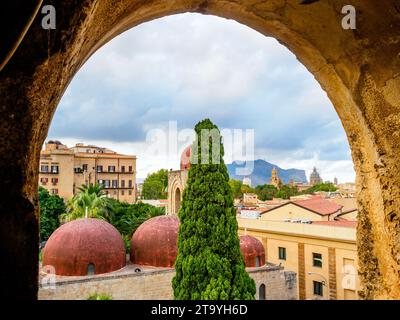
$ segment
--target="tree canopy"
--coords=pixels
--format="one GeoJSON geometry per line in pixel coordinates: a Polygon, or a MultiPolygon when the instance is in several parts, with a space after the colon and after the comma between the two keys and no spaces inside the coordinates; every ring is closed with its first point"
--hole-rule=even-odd
{"type": "Polygon", "coordinates": [[[325,183],[323,183],[317,184],[303,191],[303,193],[308,194],[310,194],[321,191],[326,192],[333,192],[337,190],[338,189],[333,183],[327,182],[325,183]]]}
{"type": "Polygon", "coordinates": [[[176,274],[173,280],[174,299],[196,300],[201,299],[223,300],[242,299],[254,299],[256,290],[254,281],[247,274],[240,248],[236,215],[227,169],[222,158],[224,153],[219,129],[208,118],[195,125],[196,139],[192,147],[192,156],[187,185],[184,191],[182,204],[179,212],[180,224],[178,240],[178,254],[175,265],[176,274]],[[217,150],[220,146],[218,154],[219,163],[216,163],[212,150],[217,150]],[[201,134],[208,130],[212,131],[212,137],[206,137],[201,134]]]}
{"type": "Polygon", "coordinates": [[[79,192],[75,194],[73,198],[68,201],[67,208],[67,212],[60,217],[65,222],[71,221],[76,219],[86,217],[86,210],[89,218],[97,218],[107,220],[109,219],[112,212],[109,199],[103,189],[99,184],[91,185],[83,185],[79,188],[79,192]]]}
{"type": "Polygon", "coordinates": [[[39,187],[38,193],[39,193],[40,219],[40,237],[41,241],[47,240],[50,236],[60,225],[59,220],[59,216],[66,212],[66,206],[62,198],[57,195],[50,195],[48,191],[42,187],[39,187]]]}
{"type": "Polygon", "coordinates": [[[165,199],[167,198],[168,176],[168,170],[164,169],[160,169],[160,170],[154,173],[148,175],[143,183],[142,196],[145,199],[165,199]]]}

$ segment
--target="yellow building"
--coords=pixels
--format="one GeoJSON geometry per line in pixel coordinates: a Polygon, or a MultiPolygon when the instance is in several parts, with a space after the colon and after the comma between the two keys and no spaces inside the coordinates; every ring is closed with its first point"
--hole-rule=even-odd
{"type": "Polygon", "coordinates": [[[83,184],[93,184],[97,183],[102,185],[109,197],[130,203],[134,203],[136,199],[135,185],[136,181],[136,156],[131,156],[119,154],[109,149],[81,144],[69,148],[58,141],[49,141],[41,152],[40,158],[39,179],[39,185],[45,188],[52,194],[57,194],[67,200],[73,197],[73,196],[83,184]]]}
{"type": "Polygon", "coordinates": [[[296,272],[298,281],[297,287],[299,299],[342,299],[347,300],[358,299],[359,282],[357,274],[357,258],[355,221],[315,221],[311,223],[300,223],[246,218],[238,217],[239,234],[248,234],[256,237],[263,243],[266,253],[266,260],[271,263],[283,265],[284,269],[296,272]]]}

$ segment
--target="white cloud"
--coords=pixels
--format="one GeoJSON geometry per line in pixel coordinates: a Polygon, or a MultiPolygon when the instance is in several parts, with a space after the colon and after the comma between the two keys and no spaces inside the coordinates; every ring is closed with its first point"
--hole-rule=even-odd
{"type": "Polygon", "coordinates": [[[177,120],[180,128],[192,128],[197,121],[208,116],[222,128],[255,129],[256,149],[258,156],[283,166],[303,168],[310,171],[314,164],[321,167],[322,175],[332,176],[334,169],[340,180],[352,180],[351,160],[345,135],[337,115],[328,98],[310,73],[296,59],[294,55],[276,41],[232,20],[195,14],[185,14],[167,17],[142,24],[122,34],[107,44],[92,56],[79,72],[67,90],[55,115],[48,138],[57,137],[64,142],[85,142],[107,146],[119,152],[138,155],[138,176],[145,177],[147,173],[162,167],[178,168],[179,155],[151,157],[146,153],[145,138],[148,131],[156,127],[165,127],[170,120],[177,120]]]}

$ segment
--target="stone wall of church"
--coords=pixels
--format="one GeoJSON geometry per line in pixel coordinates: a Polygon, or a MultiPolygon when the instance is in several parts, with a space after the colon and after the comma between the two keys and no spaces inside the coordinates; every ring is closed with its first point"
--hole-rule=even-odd
{"type": "Polygon", "coordinates": [[[179,208],[177,208],[177,189],[179,189],[179,197],[178,202],[180,203],[182,199],[183,193],[184,188],[186,187],[186,183],[188,178],[188,170],[178,170],[174,171],[170,171],[168,174],[168,198],[167,213],[176,215],[179,208]]]}
{"type": "MultiPolygon", "coordinates": [[[[76,277],[69,279],[65,277],[61,279],[57,279],[53,287],[49,286],[45,286],[43,280],[41,280],[38,296],[39,300],[86,300],[90,296],[94,294],[104,294],[112,297],[113,300],[168,300],[173,299],[173,295],[171,283],[175,273],[175,269],[149,270],[145,270],[137,274],[132,268],[108,274],[88,277],[76,277]]],[[[292,272],[283,272],[282,267],[268,265],[261,268],[248,269],[250,276],[255,280],[257,289],[256,299],[259,299],[259,289],[262,284],[266,286],[265,294],[267,300],[288,300],[297,299],[296,274],[292,272]]]]}

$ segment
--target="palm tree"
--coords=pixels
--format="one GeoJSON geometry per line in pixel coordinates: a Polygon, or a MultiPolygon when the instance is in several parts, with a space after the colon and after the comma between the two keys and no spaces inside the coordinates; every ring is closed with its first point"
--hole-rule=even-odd
{"type": "Polygon", "coordinates": [[[103,187],[97,184],[93,185],[91,184],[89,185],[83,185],[79,188],[79,192],[68,202],[67,207],[67,213],[60,216],[61,221],[68,222],[76,219],[85,217],[87,212],[87,216],[91,218],[98,218],[106,220],[110,219],[111,211],[109,199],[103,189],[103,187]]]}

